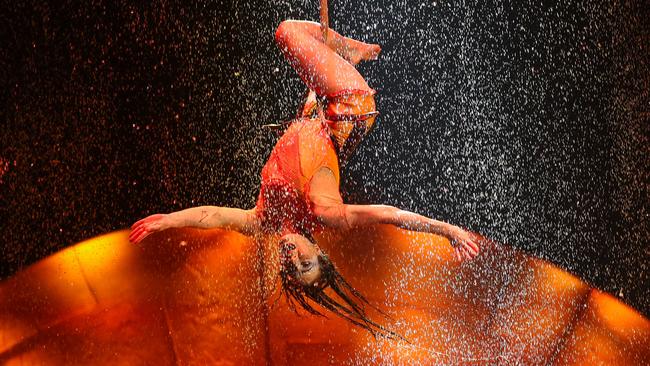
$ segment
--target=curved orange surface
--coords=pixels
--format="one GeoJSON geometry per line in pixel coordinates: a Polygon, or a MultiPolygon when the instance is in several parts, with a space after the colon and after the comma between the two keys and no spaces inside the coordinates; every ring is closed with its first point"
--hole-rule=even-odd
{"type": "Polygon", "coordinates": [[[41,261],[0,284],[0,365],[291,365],[309,361],[313,364],[391,365],[434,364],[643,365],[650,359],[650,322],[629,307],[546,262],[526,256],[510,248],[487,243],[476,261],[460,264],[452,260],[452,252],[446,239],[428,234],[413,234],[384,225],[362,230],[326,233],[316,239],[328,252],[346,278],[394,319],[382,321],[409,339],[411,344],[379,340],[333,316],[326,318],[294,314],[272,293],[275,283],[275,253],[240,234],[225,231],[171,230],[148,237],[139,247],[128,244],[126,231],[112,233],[79,243],[41,261]]]}

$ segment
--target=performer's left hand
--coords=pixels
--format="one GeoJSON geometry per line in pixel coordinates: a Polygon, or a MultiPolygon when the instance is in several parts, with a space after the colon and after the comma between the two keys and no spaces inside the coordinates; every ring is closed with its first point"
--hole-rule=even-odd
{"type": "Polygon", "coordinates": [[[476,256],[479,252],[479,247],[474,238],[472,234],[458,227],[454,227],[451,234],[451,244],[454,248],[454,253],[457,260],[461,261],[466,259],[470,260],[476,256]]]}

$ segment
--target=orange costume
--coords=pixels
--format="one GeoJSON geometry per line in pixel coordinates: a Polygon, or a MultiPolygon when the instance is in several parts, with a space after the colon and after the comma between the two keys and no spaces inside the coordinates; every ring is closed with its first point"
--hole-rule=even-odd
{"type": "Polygon", "coordinates": [[[313,213],[309,199],[309,187],[311,180],[317,171],[324,167],[331,170],[338,184],[340,180],[339,169],[339,158],[344,162],[365,135],[370,132],[378,112],[375,112],[374,91],[344,90],[322,100],[323,110],[319,113],[318,103],[314,98],[308,99],[301,113],[301,117],[293,121],[276,144],[267,162],[262,170],[261,186],[256,207],[262,226],[266,231],[277,232],[289,222],[299,230],[305,232],[316,232],[324,229],[313,213]]]}

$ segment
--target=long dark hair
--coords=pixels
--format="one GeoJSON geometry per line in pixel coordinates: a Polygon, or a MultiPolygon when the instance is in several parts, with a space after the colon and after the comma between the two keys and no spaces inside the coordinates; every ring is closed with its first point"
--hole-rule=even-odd
{"type": "Polygon", "coordinates": [[[404,337],[380,324],[375,322],[369,318],[365,310],[365,305],[369,306],[386,318],[391,318],[376,307],[369,303],[364,296],[347,282],[336,268],[327,255],[321,252],[318,258],[322,277],[315,283],[310,285],[305,284],[298,279],[298,269],[292,261],[283,261],[280,271],[282,289],[280,295],[284,294],[291,309],[297,313],[297,304],[312,315],[327,317],[311,305],[310,300],[341,317],[347,321],[368,331],[376,338],[381,337],[390,339],[407,341],[404,337]],[[342,300],[341,302],[328,295],[325,291],[329,287],[342,300]]]}

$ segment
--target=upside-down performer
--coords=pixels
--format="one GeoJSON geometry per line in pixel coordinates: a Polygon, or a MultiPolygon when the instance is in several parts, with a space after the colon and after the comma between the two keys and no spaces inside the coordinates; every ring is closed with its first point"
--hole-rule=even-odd
{"type": "Polygon", "coordinates": [[[391,224],[407,230],[427,232],[447,237],[455,248],[455,255],[458,260],[469,259],[477,255],[479,248],[471,234],[456,226],[386,205],[353,205],[344,203],[339,192],[339,161],[344,161],[363,137],[369,132],[376,119],[374,92],[354,67],[360,61],[376,59],[381,47],[344,37],[325,26],[323,33],[318,23],[288,20],[280,23],[275,36],[277,43],[288,60],[309,88],[310,93],[300,116],[292,122],[276,144],[261,173],[261,186],[256,206],[249,210],[211,206],[196,207],[168,214],[155,214],[133,224],[129,240],[136,244],[152,233],[171,228],[185,227],[230,229],[249,235],[260,233],[271,233],[280,235],[281,281],[282,289],[294,311],[296,302],[311,314],[320,314],[309,300],[314,302],[376,335],[391,337],[399,336],[369,318],[364,309],[367,300],[344,279],[333,264],[314,241],[313,234],[326,228],[349,229],[375,224],[391,224]]]}

